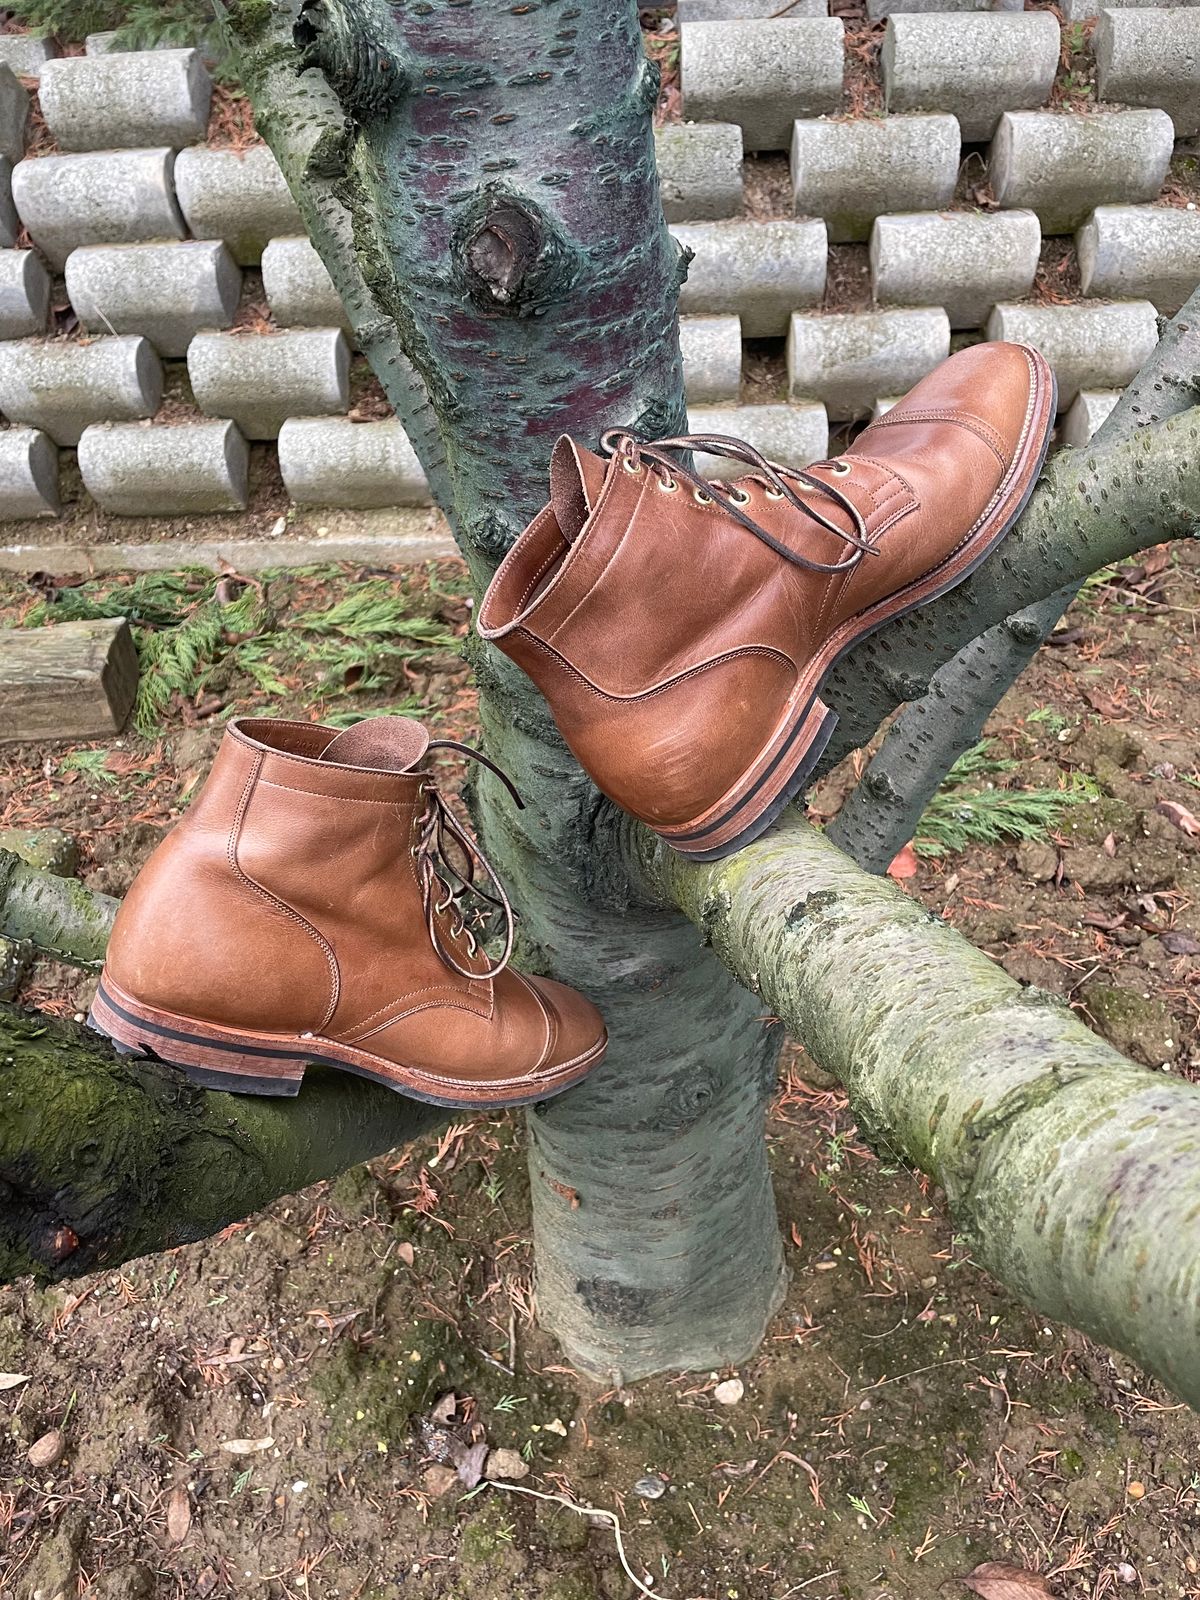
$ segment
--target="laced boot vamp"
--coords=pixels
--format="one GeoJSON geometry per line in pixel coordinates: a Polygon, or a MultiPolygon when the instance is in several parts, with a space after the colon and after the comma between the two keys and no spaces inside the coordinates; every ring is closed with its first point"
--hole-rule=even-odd
{"type": "Polygon", "coordinates": [[[341,1067],[434,1103],[482,1106],[527,1103],[570,1086],[603,1056],[604,1025],[592,1004],[564,985],[524,977],[509,964],[513,927],[509,903],[477,846],[442,797],[427,761],[439,744],[484,759],[449,740],[430,743],[423,728],[407,719],[376,718],[340,733],[303,724],[247,720],[231,725],[209,780],[191,811],[143,871],[118,917],[92,1018],[120,1044],[172,1060],[202,1084],[268,1093],[295,1093],[308,1060],[341,1067]],[[499,922],[501,948],[494,954],[483,937],[484,923],[499,922]]]}
{"type": "Polygon", "coordinates": [[[874,629],[959,583],[1010,529],[1037,479],[1056,411],[1053,378],[1042,356],[1023,346],[991,343],[955,354],[840,457],[799,470],[768,461],[743,442],[704,434],[650,442],[616,431],[601,441],[608,461],[568,438],[558,441],[551,465],[551,501],[505,558],[479,609],[478,630],[519,664],[542,690],[569,745],[599,788],[685,853],[703,860],[725,856],[765,830],[811,774],[837,720],[820,698],[822,682],[839,658],[874,629]],[[705,482],[688,464],[687,449],[740,459],[750,470],[731,481],[705,482]]]}

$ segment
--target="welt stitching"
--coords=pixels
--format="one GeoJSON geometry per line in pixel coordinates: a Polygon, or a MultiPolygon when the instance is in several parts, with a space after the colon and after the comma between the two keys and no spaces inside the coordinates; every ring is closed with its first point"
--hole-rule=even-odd
{"type": "Polygon", "coordinates": [[[331,998],[326,1011],[317,1025],[318,1030],[324,1028],[335,1013],[340,991],[340,976],[336,960],[331,947],[319,930],[282,901],[272,895],[242,870],[237,860],[236,845],[263,760],[261,754],[256,760],[243,791],[227,841],[226,852],[231,869],[239,880],[313,937],[324,954],[331,973],[331,998]]]}

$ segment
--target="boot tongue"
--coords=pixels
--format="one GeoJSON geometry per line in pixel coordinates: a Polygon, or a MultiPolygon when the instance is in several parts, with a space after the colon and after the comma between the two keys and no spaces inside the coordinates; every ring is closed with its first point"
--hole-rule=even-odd
{"type": "Polygon", "coordinates": [[[561,435],[555,445],[551,456],[550,475],[551,504],[562,535],[569,541],[573,541],[586,523],[606,478],[609,462],[581,445],[567,435],[561,435]]]}
{"type": "Polygon", "coordinates": [[[344,765],[380,770],[403,772],[415,767],[423,759],[428,743],[428,734],[422,724],[411,718],[388,716],[378,716],[362,720],[336,735],[325,748],[319,759],[344,765]]]}

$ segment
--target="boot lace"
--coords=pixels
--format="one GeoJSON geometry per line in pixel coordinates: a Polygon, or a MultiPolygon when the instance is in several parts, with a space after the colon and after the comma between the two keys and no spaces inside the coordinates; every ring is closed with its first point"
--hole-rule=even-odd
{"type": "MultiPolygon", "coordinates": [[[[417,839],[412,849],[417,868],[426,925],[432,946],[446,967],[467,978],[482,980],[497,977],[509,961],[513,949],[515,916],[507,895],[477,841],[463,827],[430,777],[421,782],[426,805],[419,819],[417,839]],[[485,971],[475,971],[460,962],[454,947],[465,932],[469,959],[476,955],[485,932],[485,924],[498,912],[502,915],[505,932],[503,951],[485,971]],[[451,910],[450,945],[443,942],[438,918],[451,910]],[[491,883],[490,889],[479,881],[479,873],[491,883]]],[[[525,806],[509,776],[482,752],[452,739],[431,740],[426,751],[448,750],[478,762],[499,777],[518,807],[525,806]]]]}
{"type": "MultiPolygon", "coordinates": [[[[633,474],[645,465],[658,476],[665,490],[673,491],[681,480],[691,485],[698,504],[715,502],[732,518],[791,563],[814,572],[837,573],[855,568],[865,555],[878,555],[878,549],[870,542],[864,517],[852,500],[834,484],[811,473],[769,460],[746,441],[718,434],[689,434],[648,442],[622,429],[609,429],[601,437],[600,448],[633,474]],[[697,450],[741,461],[753,469],[747,477],[765,487],[768,499],[784,499],[851,548],[841,561],[826,563],[810,559],[785,546],[743,509],[751,496],[721,479],[707,480],[669,452],[697,450]],[[843,529],[815,505],[798,497],[789,480],[813,489],[842,508],[851,520],[853,532],[843,529]]],[[[828,463],[834,472],[848,473],[849,468],[836,461],[828,463]]]]}

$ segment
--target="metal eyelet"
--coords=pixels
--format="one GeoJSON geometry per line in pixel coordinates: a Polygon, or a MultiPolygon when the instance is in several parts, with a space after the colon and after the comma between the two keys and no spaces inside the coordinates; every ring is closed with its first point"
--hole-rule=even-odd
{"type": "Polygon", "coordinates": [[[697,489],[693,489],[693,498],[697,504],[708,504],[712,503],[713,497],[697,489]]]}
{"type": "Polygon", "coordinates": [[[735,503],[742,506],[750,504],[752,497],[749,492],[741,490],[732,490],[730,494],[730,499],[735,503]]]}
{"type": "Polygon", "coordinates": [[[660,492],[669,494],[677,492],[679,485],[675,480],[670,480],[660,479],[658,486],[660,492]]]}
{"type": "Polygon", "coordinates": [[[629,458],[623,458],[622,465],[626,472],[633,476],[640,476],[642,471],[641,464],[632,462],[629,458]]]}
{"type": "Polygon", "coordinates": [[[830,470],[832,474],[840,476],[848,475],[852,470],[851,465],[843,461],[835,460],[830,465],[830,470]]]}
{"type": "Polygon", "coordinates": [[[777,501],[784,499],[785,496],[781,490],[767,489],[765,492],[765,496],[768,500],[777,501]]]}

